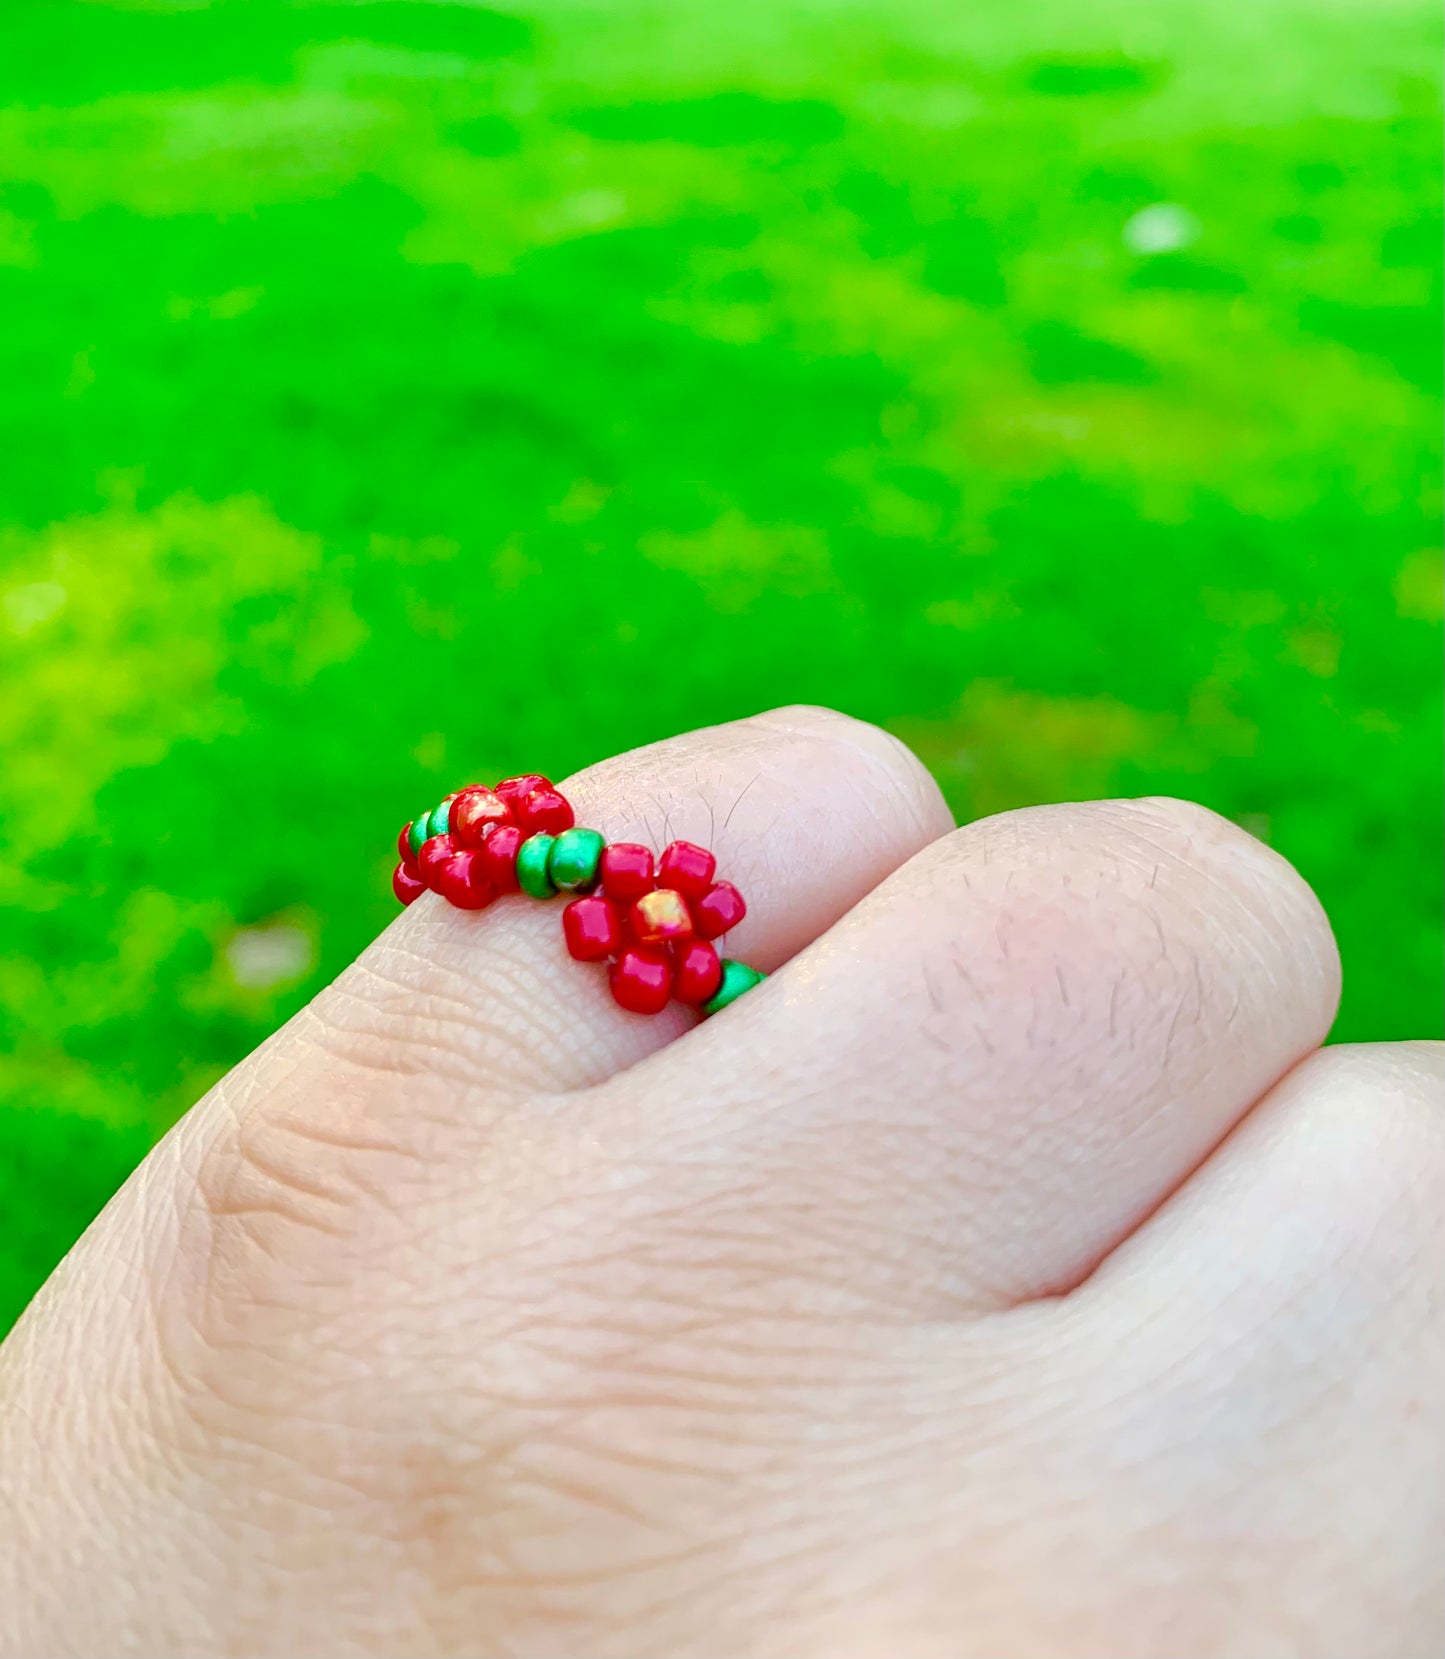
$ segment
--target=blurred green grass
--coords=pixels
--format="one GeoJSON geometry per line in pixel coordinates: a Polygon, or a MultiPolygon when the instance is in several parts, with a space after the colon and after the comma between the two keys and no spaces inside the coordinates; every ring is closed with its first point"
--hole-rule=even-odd
{"type": "Polygon", "coordinates": [[[559,774],[618,748],[790,699],[828,702],[889,725],[929,759],[961,815],[1099,792],[1179,791],[1243,821],[1298,863],[1328,904],[1347,960],[1339,1036],[1378,1039],[1440,1031],[1439,22],[1418,0],[961,7],[919,0],[520,4],[8,3],[0,20],[0,863],[0,1329],[159,1131],[385,924],[394,825],[458,780],[535,766],[559,774]]]}

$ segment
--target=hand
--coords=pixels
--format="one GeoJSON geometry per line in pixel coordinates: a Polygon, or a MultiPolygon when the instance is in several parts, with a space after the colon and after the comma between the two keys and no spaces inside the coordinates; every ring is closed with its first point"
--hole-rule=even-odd
{"type": "Polygon", "coordinates": [[[1338,993],[1335,948],[1317,901],[1280,857],[1204,809],[1163,800],[1037,808],[955,829],[923,768],[883,733],[835,715],[793,709],[672,741],[601,765],[567,785],[581,818],[616,838],[710,843],[752,905],[729,950],[779,974],[699,1030],[685,1013],[628,1017],[562,948],[555,907],[509,900],[479,917],[423,897],[332,987],[217,1087],[158,1148],[59,1270],[0,1355],[0,1486],[12,1536],[0,1560],[0,1631],[9,1654],[1130,1655],[1421,1655],[1445,1633],[1445,1132],[1438,1046],[1320,1049],[1338,993]]]}

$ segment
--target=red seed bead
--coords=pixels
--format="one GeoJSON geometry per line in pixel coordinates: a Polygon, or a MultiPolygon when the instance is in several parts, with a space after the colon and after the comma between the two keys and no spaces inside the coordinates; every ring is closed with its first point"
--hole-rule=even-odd
{"type": "Polygon", "coordinates": [[[716,870],[716,858],[704,848],[690,842],[678,840],[672,843],[663,851],[659,863],[658,886],[675,890],[689,900],[701,899],[713,884],[716,870]]]}
{"type": "Polygon", "coordinates": [[[596,962],[616,954],[623,945],[624,937],[621,913],[611,901],[601,895],[593,895],[572,901],[563,911],[563,930],[568,951],[575,960],[586,962],[596,962]]]}
{"type": "Polygon", "coordinates": [[[673,993],[678,1000],[691,1005],[701,1004],[713,996],[718,989],[722,978],[721,962],[717,952],[711,944],[701,940],[694,940],[677,948],[675,955],[675,973],[673,993]]]}
{"type": "Polygon", "coordinates": [[[512,815],[510,807],[493,791],[481,786],[474,786],[461,792],[451,806],[450,819],[450,834],[459,847],[480,847],[485,840],[490,826],[511,821],[512,815]]]}
{"type": "Polygon", "coordinates": [[[572,807],[565,797],[551,787],[533,791],[514,804],[514,812],[521,825],[531,833],[559,834],[574,826],[575,820],[572,807]]]}
{"type": "Polygon", "coordinates": [[[400,860],[405,865],[414,865],[414,856],[409,840],[412,824],[409,820],[400,831],[397,841],[397,847],[400,860]]]}
{"type": "Polygon", "coordinates": [[[471,849],[455,853],[441,866],[435,879],[435,889],[454,906],[466,910],[483,910],[494,901],[497,895],[496,889],[487,879],[479,853],[471,849]]]}
{"type": "Polygon", "coordinates": [[[639,1014],[656,1014],[665,1007],[670,997],[673,978],[672,966],[665,956],[637,948],[624,950],[609,970],[609,983],[614,1000],[625,1010],[639,1014]]]}
{"type": "Polygon", "coordinates": [[[416,866],[405,860],[393,872],[392,885],[395,896],[403,906],[408,906],[428,889],[416,866]]]}
{"type": "Polygon", "coordinates": [[[599,865],[603,890],[609,897],[623,902],[634,901],[653,889],[655,882],[654,859],[650,849],[640,844],[614,843],[604,848],[599,865]]]}
{"type": "Polygon", "coordinates": [[[644,946],[664,946],[690,937],[694,931],[692,918],[685,900],[681,894],[669,889],[657,889],[638,900],[629,914],[629,923],[633,936],[644,946]]]}
{"type": "Polygon", "coordinates": [[[503,780],[497,784],[494,793],[512,808],[528,795],[538,790],[552,789],[551,781],[539,774],[525,774],[503,780]]]}
{"type": "Polygon", "coordinates": [[[423,843],[417,858],[417,866],[422,879],[430,888],[437,889],[437,879],[442,868],[457,850],[449,834],[431,837],[423,843]]]}
{"type": "Polygon", "coordinates": [[[518,892],[517,855],[527,833],[514,823],[494,824],[484,841],[479,856],[488,879],[500,893],[518,892]]]}
{"type": "Polygon", "coordinates": [[[730,882],[718,882],[691,907],[696,933],[705,940],[715,939],[728,931],[742,920],[746,913],[746,905],[739,891],[730,882]]]}

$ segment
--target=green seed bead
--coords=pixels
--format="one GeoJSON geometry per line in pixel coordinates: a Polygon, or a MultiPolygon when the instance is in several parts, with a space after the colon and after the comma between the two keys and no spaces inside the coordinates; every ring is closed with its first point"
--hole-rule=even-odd
{"type": "Polygon", "coordinates": [[[414,859],[419,854],[421,847],[430,834],[429,827],[431,812],[427,810],[413,820],[408,838],[414,859]]]}
{"type": "Polygon", "coordinates": [[[540,833],[527,838],[518,850],[516,863],[517,877],[522,891],[537,899],[548,899],[554,896],[557,890],[548,871],[549,858],[556,838],[546,833],[540,833]]]}
{"type": "Polygon", "coordinates": [[[766,975],[742,962],[730,959],[722,959],[722,977],[718,990],[702,1007],[702,1013],[706,1016],[711,1016],[726,1007],[762,981],[766,975]]]}
{"type": "Polygon", "coordinates": [[[450,815],[451,801],[446,801],[436,807],[430,815],[428,832],[429,836],[445,835],[450,833],[450,815]]]}
{"type": "Polygon", "coordinates": [[[594,830],[574,827],[558,834],[550,851],[547,868],[551,879],[558,888],[573,892],[589,889],[596,884],[599,861],[605,844],[602,835],[594,830]]]}

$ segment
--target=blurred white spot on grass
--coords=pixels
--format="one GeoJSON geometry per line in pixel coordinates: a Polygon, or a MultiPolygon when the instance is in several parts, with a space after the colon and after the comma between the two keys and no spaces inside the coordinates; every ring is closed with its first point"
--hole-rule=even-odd
{"type": "Polygon", "coordinates": [[[621,220],[627,212],[627,199],[621,192],[599,188],[577,192],[556,202],[550,210],[541,215],[541,226],[547,234],[561,234],[590,230],[621,220]]]}
{"type": "Polygon", "coordinates": [[[1132,253],[1143,256],[1172,252],[1190,245],[1200,237],[1202,227],[1197,217],[1185,207],[1172,203],[1155,203],[1141,210],[1128,220],[1123,229],[1123,240],[1132,253]]]}
{"type": "Polygon", "coordinates": [[[233,977],[239,985],[252,989],[267,989],[303,977],[314,964],[313,942],[304,928],[291,924],[273,924],[237,932],[225,947],[225,955],[233,977]]]}
{"type": "Polygon", "coordinates": [[[12,632],[24,635],[59,613],[65,606],[68,596],[65,588],[54,582],[42,581],[13,588],[5,593],[3,602],[6,618],[12,632]]]}

